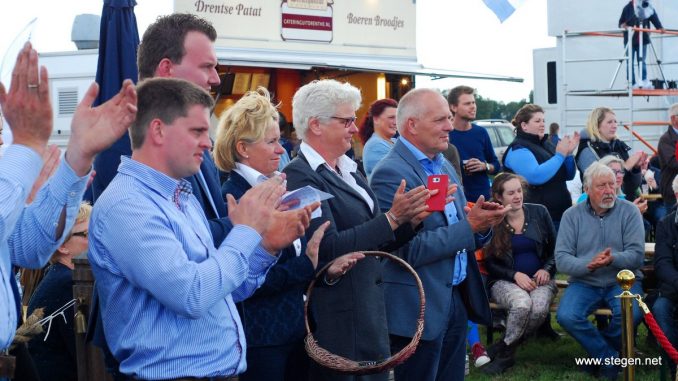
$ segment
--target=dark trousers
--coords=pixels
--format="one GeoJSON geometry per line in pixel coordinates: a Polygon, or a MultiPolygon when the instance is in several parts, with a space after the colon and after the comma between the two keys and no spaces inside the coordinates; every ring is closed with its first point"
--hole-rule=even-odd
{"type": "Polygon", "coordinates": [[[306,354],[302,340],[297,343],[279,346],[253,347],[248,347],[246,356],[247,362],[247,371],[238,376],[240,381],[305,381],[308,377],[308,363],[310,360],[306,354]]]}
{"type": "MultiPolygon", "coordinates": [[[[403,364],[395,368],[395,381],[406,381],[410,380],[423,381],[463,381],[464,374],[467,328],[467,313],[458,289],[453,287],[451,306],[445,330],[434,340],[421,340],[414,354],[403,364]]],[[[410,342],[412,338],[391,335],[391,350],[394,354],[410,342]]]]}

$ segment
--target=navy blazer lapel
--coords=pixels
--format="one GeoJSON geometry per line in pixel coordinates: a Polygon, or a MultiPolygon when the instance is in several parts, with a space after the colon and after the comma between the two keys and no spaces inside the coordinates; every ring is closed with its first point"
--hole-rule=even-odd
{"type": "MultiPolygon", "coordinates": [[[[325,181],[329,183],[334,187],[342,190],[354,197],[363,203],[366,207],[373,215],[377,205],[375,195],[374,195],[365,181],[359,181],[357,175],[352,174],[359,186],[363,187],[368,193],[374,202],[375,207],[373,210],[369,210],[369,206],[363,197],[336,174],[331,171],[324,165],[319,165],[315,172],[325,181]]],[[[300,150],[298,156],[306,162],[310,166],[307,159],[300,150]]]]}
{"type": "Polygon", "coordinates": [[[238,191],[239,193],[233,194],[234,198],[239,199],[247,191],[252,188],[250,184],[236,171],[231,171],[229,177],[227,181],[232,183],[232,188],[238,191]]]}
{"type": "MultiPolygon", "coordinates": [[[[227,217],[227,211],[224,203],[221,198],[221,187],[218,178],[218,172],[211,156],[208,150],[205,150],[203,156],[203,162],[201,165],[200,170],[203,176],[205,182],[204,186],[198,177],[196,180],[201,188],[201,191],[207,192],[215,206],[208,202],[205,207],[213,210],[215,216],[223,217],[227,217]],[[208,189],[204,189],[205,185],[208,189]]],[[[197,173],[195,176],[199,176],[197,173]]]]}

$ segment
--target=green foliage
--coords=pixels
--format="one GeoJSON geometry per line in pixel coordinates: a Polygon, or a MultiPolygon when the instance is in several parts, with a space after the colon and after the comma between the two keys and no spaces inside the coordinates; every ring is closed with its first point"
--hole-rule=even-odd
{"type": "MultiPolygon", "coordinates": [[[[471,381],[521,381],[528,380],[532,381],[573,380],[596,380],[577,369],[573,358],[588,356],[582,347],[569,335],[565,335],[555,342],[548,339],[530,339],[519,347],[516,358],[516,365],[501,375],[491,377],[486,375],[471,365],[471,374],[464,379],[471,381]]],[[[656,346],[647,343],[647,329],[641,323],[637,337],[637,349],[644,354],[639,357],[655,357],[659,356],[656,346]]],[[[636,366],[635,377],[636,381],[655,381],[660,379],[660,366],[636,366]]],[[[552,312],[552,325],[557,332],[565,333],[555,320],[555,316],[552,312]]],[[[481,337],[485,338],[484,327],[480,325],[481,337]]],[[[495,333],[495,340],[499,339],[501,333],[495,333]]]]}
{"type": "Polygon", "coordinates": [[[506,104],[503,102],[490,99],[478,94],[476,97],[477,108],[476,119],[500,119],[511,120],[519,109],[529,101],[523,99],[517,102],[513,101],[506,104]]]}

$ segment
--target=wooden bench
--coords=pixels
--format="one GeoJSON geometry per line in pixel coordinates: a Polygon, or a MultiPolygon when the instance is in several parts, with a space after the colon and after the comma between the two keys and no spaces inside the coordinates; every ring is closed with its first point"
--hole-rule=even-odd
{"type": "MultiPolygon", "coordinates": [[[[597,316],[603,316],[607,317],[612,316],[612,311],[607,308],[600,308],[593,311],[590,315],[597,316]]],[[[494,328],[493,326],[487,326],[487,344],[489,345],[493,342],[494,328]]],[[[565,280],[556,280],[556,285],[560,291],[561,290],[567,288],[569,284],[569,282],[565,280]]],[[[506,309],[496,303],[491,301],[489,304],[492,311],[506,311],[506,309]]],[[[549,309],[552,313],[556,312],[558,308],[558,304],[555,300],[551,305],[549,309]]]]}

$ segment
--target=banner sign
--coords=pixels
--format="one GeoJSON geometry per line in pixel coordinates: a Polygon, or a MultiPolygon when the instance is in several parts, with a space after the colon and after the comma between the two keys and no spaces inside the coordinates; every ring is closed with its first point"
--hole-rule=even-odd
{"type": "Polygon", "coordinates": [[[193,13],[212,22],[218,33],[217,47],[291,51],[321,53],[368,55],[374,57],[395,57],[416,59],[416,6],[414,0],[335,0],[285,0],[281,1],[261,0],[174,0],[174,11],[178,13],[193,13]]]}

